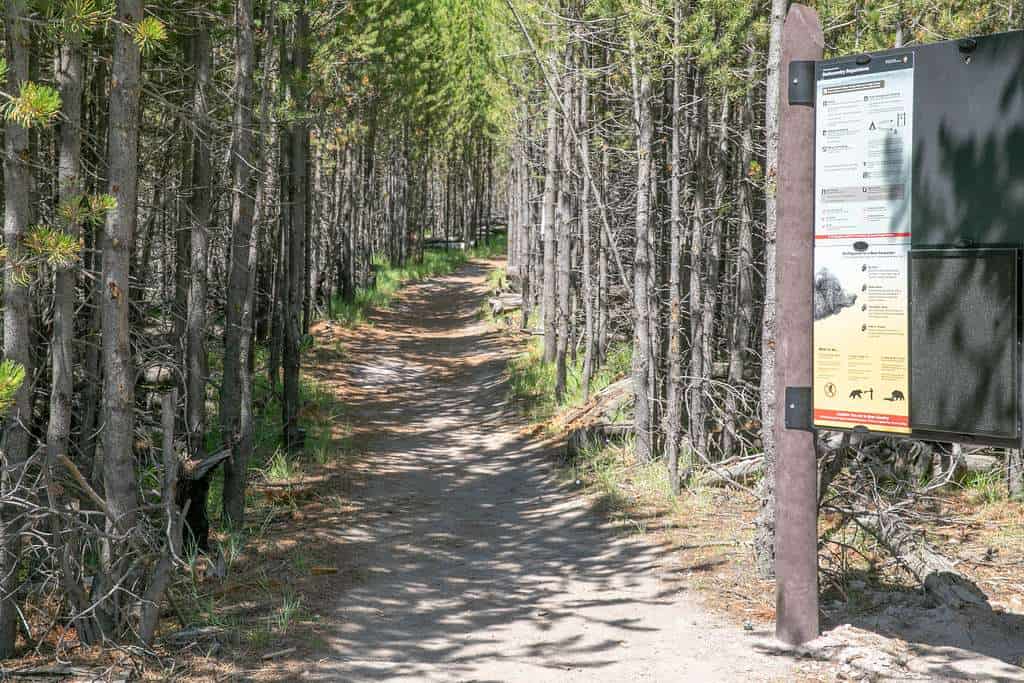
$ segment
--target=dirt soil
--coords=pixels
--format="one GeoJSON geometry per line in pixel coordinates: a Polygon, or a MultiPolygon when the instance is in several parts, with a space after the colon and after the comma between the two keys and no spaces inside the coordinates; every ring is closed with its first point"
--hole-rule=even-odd
{"type": "Polygon", "coordinates": [[[371,324],[352,332],[324,325],[319,328],[314,374],[343,394],[353,411],[349,418],[357,426],[362,474],[352,483],[348,510],[334,525],[291,551],[310,554],[312,564],[327,562],[338,570],[306,588],[304,607],[315,616],[315,634],[291,652],[247,673],[251,678],[347,681],[629,681],[794,680],[794,660],[766,652],[763,636],[704,609],[673,576],[666,576],[666,548],[610,527],[589,509],[587,499],[560,484],[555,457],[509,405],[502,376],[515,343],[480,318],[489,264],[476,261],[452,275],[406,288],[390,310],[376,313],[371,324]]]}

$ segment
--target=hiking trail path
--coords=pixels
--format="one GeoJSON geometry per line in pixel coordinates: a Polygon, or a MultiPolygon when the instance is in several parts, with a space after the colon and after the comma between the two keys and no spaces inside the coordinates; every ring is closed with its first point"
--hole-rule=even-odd
{"type": "Polygon", "coordinates": [[[672,567],[665,549],[607,524],[592,510],[587,497],[558,479],[556,456],[513,410],[504,381],[505,364],[517,350],[513,339],[480,318],[490,264],[474,260],[453,273],[403,288],[390,309],[373,313],[372,322],[346,337],[343,360],[330,367],[317,367],[321,380],[345,386],[352,412],[347,416],[369,436],[364,446],[365,483],[352,497],[357,509],[350,523],[332,531],[345,563],[359,567],[360,580],[319,605],[328,634],[300,677],[305,680],[356,681],[559,681],[783,681],[797,678],[792,659],[772,655],[765,632],[750,633],[701,606],[672,567]]]}

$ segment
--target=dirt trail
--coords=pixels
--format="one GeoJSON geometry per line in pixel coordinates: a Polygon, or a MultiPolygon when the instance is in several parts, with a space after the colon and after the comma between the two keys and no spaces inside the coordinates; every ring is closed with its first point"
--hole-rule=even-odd
{"type": "Polygon", "coordinates": [[[456,273],[405,289],[391,310],[381,313],[347,342],[336,376],[323,378],[344,386],[353,404],[353,419],[374,434],[367,447],[365,485],[353,497],[358,510],[350,523],[334,530],[340,562],[354,568],[358,579],[319,605],[327,636],[301,674],[304,679],[339,681],[413,680],[476,681],[738,681],[793,680],[790,660],[763,654],[758,639],[700,608],[680,584],[660,580],[663,550],[604,527],[582,496],[564,489],[555,476],[554,463],[507,403],[502,371],[512,349],[506,337],[478,319],[488,265],[472,262],[456,273]]]}

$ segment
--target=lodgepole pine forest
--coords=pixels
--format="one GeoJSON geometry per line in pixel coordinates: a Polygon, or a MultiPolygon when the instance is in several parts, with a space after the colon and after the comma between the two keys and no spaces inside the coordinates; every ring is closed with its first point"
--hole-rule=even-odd
{"type": "MultiPolygon", "coordinates": [[[[253,527],[254,482],[310,452],[323,419],[309,410],[320,323],[357,327],[404,282],[449,272],[464,261],[508,250],[490,308],[527,350],[507,371],[514,395],[557,412],[613,400],[628,403],[628,419],[590,424],[580,441],[625,434],[635,461],[657,466],[674,497],[711,477],[748,492],[758,507],[748,556],[765,580],[774,574],[776,192],[781,34],[789,0],[3,0],[0,107],[3,129],[2,477],[0,481],[0,660],[65,647],[55,628],[88,646],[151,648],[182,614],[170,596],[199,556],[223,559],[223,539],[253,527]]],[[[821,510],[863,527],[920,582],[937,570],[961,579],[954,564],[907,530],[928,519],[907,511],[949,484],[957,467],[994,472],[1009,496],[1024,496],[1024,464],[1019,451],[969,452],[916,442],[851,443],[849,436],[825,434],[819,460],[821,510]]],[[[829,57],[1019,28],[1024,4],[983,0],[816,0],[829,57]]]]}

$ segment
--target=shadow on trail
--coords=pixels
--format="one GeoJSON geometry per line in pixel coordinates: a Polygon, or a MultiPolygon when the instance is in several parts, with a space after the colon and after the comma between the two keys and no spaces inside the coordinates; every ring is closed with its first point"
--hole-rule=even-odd
{"type": "Polygon", "coordinates": [[[644,610],[674,603],[679,589],[652,591],[640,581],[658,562],[664,552],[613,534],[556,480],[549,455],[516,424],[503,377],[509,350],[507,337],[478,322],[484,289],[465,287],[465,280],[486,274],[485,266],[470,263],[455,276],[419,285],[392,310],[375,316],[370,327],[339,354],[319,348],[317,365],[325,381],[336,381],[354,391],[355,420],[371,432],[369,467],[363,489],[352,496],[359,509],[352,525],[326,531],[336,543],[338,562],[354,567],[355,585],[340,586],[332,621],[340,624],[312,677],[376,680],[429,677],[431,673],[458,678],[486,659],[508,666],[542,667],[551,671],[601,669],[630,655],[623,642],[632,634],[659,630],[643,624],[644,610]],[[588,637],[588,630],[600,627],[601,637],[588,637]]]}

